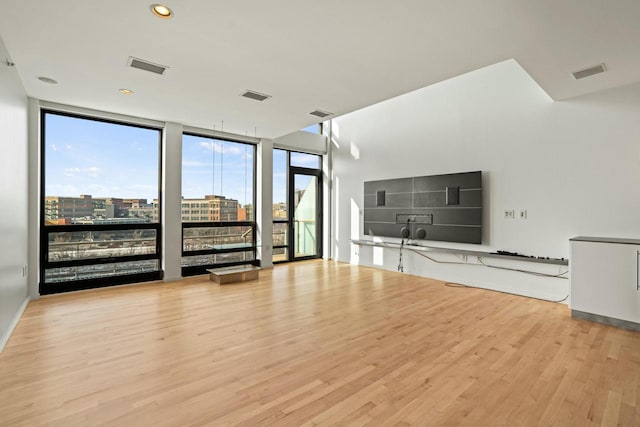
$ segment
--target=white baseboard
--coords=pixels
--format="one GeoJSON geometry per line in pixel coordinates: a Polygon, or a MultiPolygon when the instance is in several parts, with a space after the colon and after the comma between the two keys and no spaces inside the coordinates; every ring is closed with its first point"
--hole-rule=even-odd
{"type": "Polygon", "coordinates": [[[31,299],[28,297],[26,297],[19,309],[15,315],[8,329],[5,334],[1,336],[0,341],[0,352],[2,352],[10,337],[13,331],[17,325],[23,314],[27,306],[31,299]]]}

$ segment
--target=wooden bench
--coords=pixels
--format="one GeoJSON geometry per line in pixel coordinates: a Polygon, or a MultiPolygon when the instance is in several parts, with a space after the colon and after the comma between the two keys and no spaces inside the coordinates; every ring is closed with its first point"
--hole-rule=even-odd
{"type": "Polygon", "coordinates": [[[248,281],[259,279],[259,272],[261,268],[251,265],[239,265],[241,266],[226,267],[207,270],[210,274],[210,280],[220,284],[225,284],[248,281]]]}

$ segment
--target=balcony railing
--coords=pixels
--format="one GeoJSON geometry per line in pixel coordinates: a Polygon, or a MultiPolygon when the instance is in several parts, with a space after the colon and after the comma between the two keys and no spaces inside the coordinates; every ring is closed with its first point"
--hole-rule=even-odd
{"type": "Polygon", "coordinates": [[[182,235],[182,275],[187,276],[207,273],[207,269],[234,265],[247,264],[260,265],[256,257],[256,223],[251,221],[237,221],[233,222],[182,222],[182,235]]]}
{"type": "Polygon", "coordinates": [[[42,268],[40,289],[42,294],[46,294],[118,284],[162,279],[162,272],[160,263],[161,245],[161,232],[160,225],[156,223],[136,223],[134,224],[104,224],[54,225],[41,227],[41,260],[42,268]]]}

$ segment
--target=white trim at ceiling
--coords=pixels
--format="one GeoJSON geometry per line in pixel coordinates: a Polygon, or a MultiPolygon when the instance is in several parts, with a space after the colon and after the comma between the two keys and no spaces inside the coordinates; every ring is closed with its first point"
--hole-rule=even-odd
{"type": "Polygon", "coordinates": [[[189,133],[216,138],[226,139],[241,142],[256,144],[260,143],[260,138],[247,136],[231,133],[220,131],[189,126],[183,126],[183,133],[189,133]]]}
{"type": "Polygon", "coordinates": [[[165,127],[165,122],[147,119],[126,115],[101,111],[87,108],[79,107],[39,100],[39,104],[42,109],[58,112],[76,114],[93,118],[111,120],[130,124],[143,126],[161,129],[165,127]]]}
{"type": "Polygon", "coordinates": [[[323,155],[327,154],[327,138],[325,135],[309,133],[305,131],[300,130],[277,138],[273,141],[274,148],[284,149],[314,154],[323,155]]]}

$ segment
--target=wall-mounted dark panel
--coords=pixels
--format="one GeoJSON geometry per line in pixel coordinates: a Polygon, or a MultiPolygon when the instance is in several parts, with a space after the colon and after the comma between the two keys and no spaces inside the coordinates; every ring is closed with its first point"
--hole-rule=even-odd
{"type": "Polygon", "coordinates": [[[392,179],[388,180],[376,181],[365,182],[364,193],[366,195],[371,194],[375,195],[379,191],[383,190],[387,193],[394,193],[411,192],[413,184],[413,178],[402,178],[398,179],[392,179]]]}
{"type": "Polygon", "coordinates": [[[433,225],[448,225],[475,226],[482,227],[482,210],[479,208],[465,209],[436,209],[432,210],[426,209],[425,212],[433,212],[433,225]]]}
{"type": "Polygon", "coordinates": [[[375,236],[389,236],[401,238],[400,232],[402,228],[406,226],[406,224],[379,223],[366,222],[364,224],[364,230],[365,234],[375,236]]]}
{"type": "Polygon", "coordinates": [[[377,207],[376,194],[369,195],[365,195],[364,202],[364,207],[367,208],[413,208],[413,194],[409,193],[386,193],[385,200],[385,207],[377,207]]]}
{"type": "Polygon", "coordinates": [[[414,191],[418,192],[423,191],[445,191],[447,186],[459,186],[461,190],[466,189],[482,189],[481,172],[477,172],[460,173],[417,177],[413,178],[415,182],[414,187],[414,191]]]}
{"type": "Polygon", "coordinates": [[[481,243],[482,229],[482,172],[472,172],[364,182],[364,226],[365,234],[377,236],[400,237],[400,230],[408,224],[411,231],[410,239],[417,239],[417,228],[423,228],[426,233],[425,240],[447,241],[466,243],[481,243]],[[378,206],[379,194],[384,191],[384,206],[378,206]]]}
{"type": "Polygon", "coordinates": [[[435,226],[431,227],[425,227],[427,234],[426,240],[443,241],[463,243],[480,243],[482,231],[481,227],[442,226],[435,226]]]}
{"type": "MultiPolygon", "coordinates": [[[[432,208],[437,207],[448,207],[446,204],[446,190],[441,191],[419,192],[414,193],[414,207],[428,207],[432,208]]],[[[482,208],[482,190],[480,189],[469,190],[461,189],[459,203],[456,207],[471,207],[482,208]]]]}
{"type": "Polygon", "coordinates": [[[459,205],[460,196],[460,187],[455,186],[453,187],[448,187],[450,186],[446,187],[446,205],[449,206],[455,205],[459,205]]]}
{"type": "Polygon", "coordinates": [[[396,217],[397,214],[412,214],[414,213],[413,209],[385,209],[365,208],[365,212],[364,215],[368,222],[381,222],[397,224],[396,217]]]}

